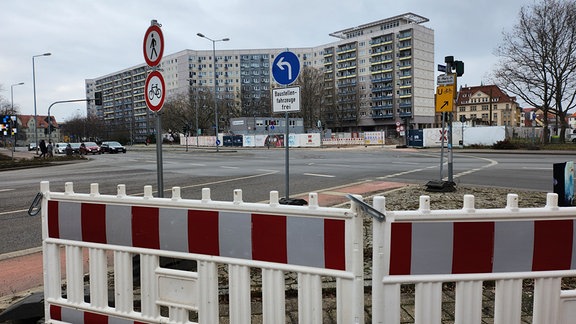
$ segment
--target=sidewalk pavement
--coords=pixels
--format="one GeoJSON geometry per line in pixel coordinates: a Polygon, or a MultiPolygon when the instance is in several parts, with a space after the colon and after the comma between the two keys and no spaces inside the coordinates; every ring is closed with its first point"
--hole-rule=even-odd
{"type": "MultiPolygon", "coordinates": [[[[18,300],[27,296],[34,292],[41,291],[43,283],[43,271],[42,252],[41,247],[37,248],[0,255],[0,312],[18,300]]],[[[328,188],[317,192],[320,206],[335,206],[345,203],[349,201],[345,194],[357,194],[366,196],[399,188],[406,186],[406,184],[397,182],[377,181],[364,181],[338,187],[328,188]]],[[[308,200],[308,194],[294,195],[293,198],[300,198],[308,200]]]]}
{"type": "Polygon", "coordinates": [[[36,155],[36,151],[29,151],[25,148],[17,148],[17,150],[13,152],[9,149],[5,148],[0,148],[0,153],[1,153],[6,156],[11,157],[13,156],[14,159],[33,159],[36,155]]]}

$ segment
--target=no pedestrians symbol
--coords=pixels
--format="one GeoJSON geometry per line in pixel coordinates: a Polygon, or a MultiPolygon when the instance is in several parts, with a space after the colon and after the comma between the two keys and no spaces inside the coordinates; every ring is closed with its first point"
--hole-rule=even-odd
{"type": "Polygon", "coordinates": [[[145,34],[143,45],[143,49],[144,57],[146,62],[150,67],[154,67],[158,65],[162,59],[164,47],[164,41],[162,32],[160,26],[156,24],[152,24],[147,30],[145,34]]]}

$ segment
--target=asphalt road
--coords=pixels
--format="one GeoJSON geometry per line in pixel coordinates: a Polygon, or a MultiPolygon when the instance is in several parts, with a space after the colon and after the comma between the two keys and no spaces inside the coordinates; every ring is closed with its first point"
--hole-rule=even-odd
{"type": "MultiPolygon", "coordinates": [[[[157,189],[157,167],[156,152],[153,147],[129,148],[128,153],[90,156],[89,161],[39,168],[5,171],[1,172],[0,197],[0,254],[41,246],[41,220],[39,216],[31,217],[26,213],[39,188],[40,181],[49,181],[51,191],[64,191],[65,182],[74,182],[74,192],[89,193],[90,183],[99,183],[100,194],[116,194],[117,184],[125,184],[128,195],[142,195],[145,184],[157,189]]],[[[202,188],[210,188],[212,200],[232,201],[233,189],[243,189],[243,201],[254,202],[267,201],[271,190],[278,190],[281,197],[285,196],[286,180],[285,149],[223,149],[218,153],[213,150],[184,149],[178,146],[165,146],[163,152],[163,163],[164,197],[169,197],[171,187],[180,186],[183,199],[200,199],[202,188]]],[[[448,169],[446,153],[442,165],[439,150],[396,149],[385,147],[354,148],[290,149],[289,182],[290,195],[321,191],[326,189],[364,181],[391,181],[424,184],[431,180],[439,180],[441,176],[446,176],[448,169]]],[[[452,165],[454,181],[458,184],[504,187],[523,190],[552,191],[552,164],[574,160],[574,154],[543,154],[539,152],[526,154],[494,152],[455,151],[452,165]]]]}

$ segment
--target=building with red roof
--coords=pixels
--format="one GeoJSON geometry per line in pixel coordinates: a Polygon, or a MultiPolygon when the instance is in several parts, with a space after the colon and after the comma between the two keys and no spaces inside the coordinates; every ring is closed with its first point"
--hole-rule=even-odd
{"type": "Polygon", "coordinates": [[[514,96],[510,96],[496,85],[482,85],[480,86],[474,86],[470,87],[466,86],[460,88],[456,103],[455,120],[460,120],[464,117],[474,125],[501,126],[521,126],[522,111],[514,96]]]}
{"type": "Polygon", "coordinates": [[[60,141],[60,128],[54,116],[50,116],[51,123],[53,127],[49,135],[49,129],[48,116],[44,115],[37,115],[35,120],[34,115],[17,115],[18,129],[18,135],[17,139],[20,144],[24,143],[26,145],[36,142],[36,135],[35,128],[37,124],[37,131],[38,141],[44,139],[47,143],[50,138],[54,142],[60,141]]]}

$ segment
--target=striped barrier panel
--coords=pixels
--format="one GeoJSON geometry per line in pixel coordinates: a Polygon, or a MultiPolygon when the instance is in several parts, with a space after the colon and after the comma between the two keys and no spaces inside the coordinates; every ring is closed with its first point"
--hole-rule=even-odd
{"type": "Polygon", "coordinates": [[[345,238],[345,220],[299,217],[292,217],[233,211],[196,210],[179,208],[157,207],[80,202],[68,202],[51,200],[48,204],[48,238],[140,248],[218,256],[340,270],[345,270],[344,242],[345,238]]]}
{"type": "Polygon", "coordinates": [[[117,196],[100,195],[97,184],[92,184],[90,194],[74,194],[72,183],[67,183],[64,193],[50,192],[48,182],[42,182],[41,187],[44,198],[42,207],[45,274],[45,315],[48,323],[79,322],[68,318],[83,318],[82,323],[93,322],[93,318],[106,318],[108,323],[196,323],[214,323],[219,321],[219,279],[222,275],[222,265],[226,266],[230,309],[230,322],[250,322],[251,269],[261,268],[263,311],[264,322],[285,323],[285,273],[292,272],[298,274],[298,315],[302,322],[322,322],[322,301],[321,276],[335,277],[338,289],[338,323],[363,322],[363,279],[363,268],[362,235],[362,218],[356,206],[348,209],[318,207],[317,194],[310,194],[308,206],[286,206],[278,204],[278,192],[271,192],[270,204],[243,203],[241,190],[235,190],[233,202],[215,202],[210,199],[210,191],[204,188],[202,200],[180,199],[180,188],[173,188],[173,198],[153,198],[151,186],[146,186],[144,197],[126,196],[124,185],[119,185],[117,196]],[[161,265],[160,257],[193,261],[192,270],[171,269],[161,265]],[[135,268],[140,268],[140,282],[137,290],[133,283],[135,268]],[[86,274],[89,279],[89,298],[84,296],[86,274]],[[61,290],[61,277],[65,278],[65,292],[61,290]],[[65,277],[60,269],[61,262],[65,263],[65,277]],[[139,257],[138,265],[134,265],[134,255],[139,257]],[[88,270],[83,266],[88,257],[88,270]]]}
{"type": "MultiPolygon", "coordinates": [[[[546,206],[542,208],[518,208],[518,195],[509,194],[506,209],[474,209],[474,196],[465,196],[463,210],[430,210],[430,199],[427,195],[420,198],[420,208],[416,211],[393,211],[386,213],[386,222],[374,223],[373,286],[373,305],[383,305],[373,308],[373,323],[400,323],[400,289],[403,284],[415,284],[415,323],[441,323],[442,307],[442,284],[446,282],[456,283],[455,323],[482,323],[483,301],[483,285],[485,281],[496,281],[496,291],[493,322],[497,324],[520,323],[522,302],[522,281],[526,279],[534,280],[533,323],[576,323],[576,318],[566,314],[576,305],[574,292],[561,291],[561,280],[565,277],[576,277],[576,207],[557,207],[557,194],[549,194],[546,206]]],[[[386,206],[382,197],[375,199],[375,207],[384,211],[386,206]]]]}

